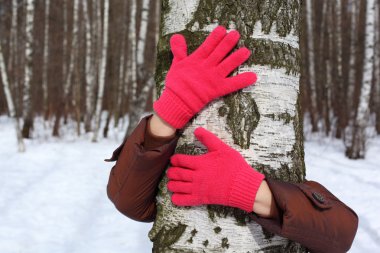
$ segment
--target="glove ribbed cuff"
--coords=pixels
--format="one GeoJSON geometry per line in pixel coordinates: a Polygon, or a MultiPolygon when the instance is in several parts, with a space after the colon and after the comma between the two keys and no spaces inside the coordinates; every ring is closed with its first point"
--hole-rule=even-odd
{"type": "Polygon", "coordinates": [[[181,99],[177,96],[169,89],[165,88],[158,100],[153,103],[153,107],[156,113],[165,121],[173,127],[177,129],[183,128],[186,124],[193,116],[189,108],[185,105],[181,99]]]}
{"type": "Polygon", "coordinates": [[[248,212],[253,212],[253,207],[257,192],[261,184],[265,177],[265,175],[257,171],[250,167],[247,169],[242,169],[236,177],[231,190],[229,203],[230,202],[231,206],[237,207],[248,212]]]}

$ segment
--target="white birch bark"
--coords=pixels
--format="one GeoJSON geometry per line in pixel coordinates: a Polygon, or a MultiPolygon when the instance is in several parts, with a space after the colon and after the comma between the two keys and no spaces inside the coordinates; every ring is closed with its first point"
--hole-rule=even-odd
{"type": "MultiPolygon", "coordinates": [[[[329,39],[328,38],[326,39],[325,33],[326,25],[330,21],[329,10],[329,4],[327,1],[323,1],[322,4],[322,20],[320,32],[320,37],[319,54],[321,55],[319,58],[320,60],[318,64],[326,64],[325,74],[326,78],[326,82],[324,84],[324,89],[326,93],[325,102],[322,108],[323,111],[322,111],[324,119],[324,130],[327,136],[330,133],[331,129],[331,121],[329,117],[331,106],[330,96],[329,96],[331,81],[329,83],[329,79],[332,77],[328,74],[331,73],[330,64],[330,59],[323,57],[324,52],[325,48],[325,41],[329,39]]],[[[328,29],[330,29],[329,26],[328,29]]]]}
{"type": "MultiPolygon", "coordinates": [[[[342,74],[342,0],[336,0],[336,17],[337,21],[336,25],[337,29],[337,35],[336,33],[337,39],[337,56],[338,72],[339,82],[340,82],[341,82],[342,74]]],[[[338,85],[343,85],[340,83],[338,85]]]]}
{"type": "Polygon", "coordinates": [[[129,122],[127,130],[126,136],[128,136],[137,124],[143,112],[143,108],[146,105],[141,103],[147,99],[142,96],[147,93],[141,92],[137,95],[137,80],[143,81],[146,80],[145,86],[149,86],[151,82],[146,78],[142,78],[141,74],[144,66],[144,54],[147,31],[147,25],[148,21],[147,18],[149,1],[144,0],[142,4],[142,9],[138,42],[138,45],[136,42],[136,17],[137,5],[136,0],[131,0],[130,4],[131,12],[129,22],[129,32],[130,54],[130,58],[127,67],[130,73],[127,74],[127,78],[129,79],[130,87],[130,96],[128,96],[129,112],[129,122]]]}
{"type": "MultiPolygon", "coordinates": [[[[350,23],[351,29],[350,36],[351,40],[350,47],[349,70],[349,77],[347,91],[347,109],[350,113],[355,111],[352,107],[353,107],[354,93],[356,77],[356,62],[357,40],[357,35],[358,31],[357,22],[358,24],[357,17],[358,1],[356,0],[350,0],[351,12],[351,25],[350,23]]],[[[353,113],[352,114],[349,118],[353,118],[353,113]]]]}
{"type": "MultiPolygon", "coordinates": [[[[155,35],[156,33],[155,41],[157,44],[159,37],[158,38],[159,34],[160,20],[160,15],[161,7],[160,9],[161,4],[161,0],[158,0],[154,2],[156,3],[155,10],[155,23],[156,25],[155,30],[156,28],[155,35]]],[[[152,104],[157,98],[157,93],[156,89],[153,89],[152,98],[152,104]]]]}
{"type": "Polygon", "coordinates": [[[18,7],[17,0],[12,0],[12,17],[11,22],[10,41],[10,54],[8,66],[8,69],[14,69],[17,65],[16,66],[17,58],[17,31],[18,21],[17,17],[18,13],[18,7]]]}
{"type": "Polygon", "coordinates": [[[48,100],[48,79],[49,49],[49,25],[50,5],[50,0],[45,0],[45,11],[44,42],[43,63],[43,75],[42,80],[43,100],[43,105],[44,111],[46,114],[48,105],[47,106],[48,100]]]}
{"type": "Polygon", "coordinates": [[[18,148],[19,152],[23,152],[25,151],[25,147],[22,136],[20,128],[19,120],[16,114],[16,111],[10,88],[8,75],[7,74],[2,48],[1,41],[0,44],[0,78],[1,76],[5,96],[10,117],[13,118],[14,123],[16,132],[16,135],[18,143],[18,148]]]}
{"type": "Polygon", "coordinates": [[[65,81],[67,69],[67,60],[66,62],[67,56],[67,47],[68,43],[67,36],[68,31],[67,16],[67,0],[63,0],[63,36],[62,55],[62,59],[63,57],[62,66],[62,70],[63,80],[65,81]]]}
{"type": "Polygon", "coordinates": [[[25,137],[30,137],[30,129],[33,123],[32,115],[31,92],[30,86],[31,88],[32,72],[32,56],[33,50],[32,46],[33,40],[34,13],[34,0],[26,0],[26,8],[25,41],[25,57],[24,78],[23,101],[23,113],[24,123],[25,137]]]}
{"type": "Polygon", "coordinates": [[[317,124],[318,118],[317,101],[316,84],[315,65],[314,42],[313,19],[312,0],[306,0],[306,9],[307,27],[307,31],[308,53],[308,67],[309,77],[310,95],[311,102],[310,104],[311,108],[310,113],[313,120],[313,131],[318,131],[317,124]]]}
{"type": "Polygon", "coordinates": [[[100,126],[101,114],[102,105],[104,89],[105,82],[106,64],[107,57],[108,41],[108,33],[109,11],[109,0],[105,0],[104,3],[103,27],[102,42],[102,49],[100,62],[99,69],[99,81],[95,111],[95,124],[94,133],[92,141],[96,142],[98,138],[98,134],[100,126]]]}
{"type": "MultiPolygon", "coordinates": [[[[246,88],[231,98],[232,102],[228,102],[228,98],[217,99],[204,108],[184,129],[183,136],[179,139],[176,152],[204,153],[205,149],[194,137],[193,132],[196,127],[202,126],[214,133],[233,148],[239,151],[253,168],[266,168],[275,174],[280,173],[284,165],[289,166],[290,171],[302,167],[303,162],[289,155],[294,151],[294,147],[302,143],[301,132],[296,126],[300,124],[297,100],[299,96],[299,71],[287,71],[286,67],[273,67],[268,64],[252,65],[247,63],[239,68],[239,72],[250,71],[256,72],[259,78],[256,84],[246,88]],[[253,126],[254,108],[252,100],[257,106],[257,111],[260,116],[251,136],[248,129],[253,126]],[[233,127],[226,114],[232,117],[236,117],[238,123],[237,128],[233,127]],[[244,137],[242,143],[235,138],[240,132],[244,137]]],[[[269,240],[264,235],[261,226],[254,222],[244,219],[244,225],[238,224],[236,217],[229,212],[215,214],[211,219],[209,207],[205,205],[188,207],[182,207],[174,206],[171,201],[171,193],[166,189],[167,179],[164,175],[160,183],[157,198],[158,211],[153,227],[149,233],[149,237],[153,242],[153,252],[197,252],[305,252],[298,246],[285,250],[288,240],[276,235],[271,235],[269,240]]],[[[205,4],[196,0],[184,1],[166,0],[166,6],[170,7],[163,11],[163,24],[161,38],[166,36],[165,41],[170,34],[181,31],[187,27],[191,27],[192,33],[201,30],[194,13],[203,9],[198,5],[205,4]],[[195,18],[192,26],[188,23],[195,18]]],[[[299,51],[299,43],[298,32],[291,30],[281,37],[277,32],[276,27],[281,25],[274,19],[269,33],[265,32],[263,28],[269,24],[261,20],[257,20],[252,34],[245,34],[248,45],[254,41],[259,44],[264,42],[273,45],[285,45],[290,49],[299,51]]],[[[202,31],[209,32],[218,25],[217,18],[202,24],[202,31]]],[[[213,9],[207,9],[206,13],[217,10],[225,11],[223,2],[213,3],[213,9]]],[[[259,4],[263,11],[271,11],[271,1],[265,1],[259,4]]],[[[169,51],[169,46],[158,43],[162,48],[158,50],[166,55],[169,51]]],[[[241,22],[240,32],[250,31],[243,21],[241,22]]],[[[245,12],[247,7],[241,4],[242,9],[241,16],[248,17],[245,12]]],[[[158,82],[162,88],[166,71],[158,82]]],[[[299,4],[298,1],[283,1],[292,4],[299,4]]],[[[252,15],[244,21],[251,21],[252,15]]],[[[297,20],[298,13],[292,15],[297,20]]],[[[193,38],[187,36],[188,43],[193,38]]],[[[231,23],[231,28],[236,25],[231,23]]],[[[303,177],[299,174],[299,180],[303,177]]],[[[285,57],[291,56],[287,53],[285,57]]]]}
{"type": "MultiPolygon", "coordinates": [[[[19,89],[19,79],[20,81],[19,69],[18,38],[18,5],[17,0],[12,0],[12,18],[11,22],[10,45],[10,52],[8,66],[9,73],[8,78],[12,82],[14,91],[18,91],[19,89]]],[[[19,105],[19,96],[15,95],[14,101],[16,105],[19,105]]],[[[16,115],[17,113],[17,107],[19,106],[16,106],[16,115]]]]}
{"type": "Polygon", "coordinates": [[[73,28],[71,46],[71,51],[69,57],[69,67],[67,73],[65,77],[64,89],[64,93],[63,95],[65,101],[67,97],[68,96],[71,84],[72,75],[74,70],[75,60],[78,50],[78,38],[79,24],[78,20],[79,12],[79,0],[74,0],[73,15],[73,28]]]}
{"type": "Polygon", "coordinates": [[[137,72],[136,53],[137,55],[136,48],[137,50],[136,43],[136,20],[137,4],[136,0],[130,0],[130,6],[131,10],[129,22],[129,29],[128,36],[129,34],[130,51],[130,55],[129,59],[130,63],[130,68],[128,68],[127,73],[130,71],[130,75],[128,75],[130,79],[131,89],[130,95],[131,93],[131,95],[129,99],[134,100],[136,99],[137,81],[137,72]]]}
{"type": "Polygon", "coordinates": [[[375,80],[375,89],[376,93],[375,98],[376,112],[376,125],[377,133],[380,134],[380,4],[378,1],[376,4],[376,26],[375,24],[376,30],[376,35],[375,33],[376,39],[376,45],[375,64],[374,68],[375,74],[374,72],[375,80]]]}
{"type": "Polygon", "coordinates": [[[362,82],[358,108],[357,109],[354,126],[352,140],[351,145],[347,148],[346,153],[350,159],[351,158],[356,159],[365,157],[366,145],[367,137],[366,132],[366,128],[369,121],[369,117],[370,113],[369,106],[370,99],[371,85],[373,74],[374,59],[375,27],[375,0],[368,0],[366,8],[365,42],[365,46],[364,65],[362,82]]]}
{"type": "Polygon", "coordinates": [[[147,26],[148,28],[149,1],[150,2],[149,0],[142,0],[142,4],[141,17],[139,29],[139,36],[137,46],[137,60],[138,80],[141,80],[140,81],[144,79],[144,67],[145,57],[144,59],[145,52],[145,48],[148,31],[147,26]]]}
{"type": "Polygon", "coordinates": [[[83,10],[83,14],[85,25],[85,38],[86,42],[85,57],[85,64],[86,94],[85,99],[86,103],[85,126],[87,132],[91,130],[91,122],[93,110],[94,98],[95,76],[95,69],[93,57],[93,39],[90,20],[87,0],[82,1],[83,10]]]}
{"type": "Polygon", "coordinates": [[[123,18],[122,28],[121,43],[120,58],[119,71],[119,75],[117,84],[117,88],[118,90],[116,94],[116,104],[114,116],[114,121],[115,125],[113,126],[117,127],[119,122],[119,120],[121,113],[121,109],[123,97],[123,93],[125,88],[125,79],[124,79],[126,74],[125,67],[125,52],[127,32],[127,28],[125,20],[123,18]]]}

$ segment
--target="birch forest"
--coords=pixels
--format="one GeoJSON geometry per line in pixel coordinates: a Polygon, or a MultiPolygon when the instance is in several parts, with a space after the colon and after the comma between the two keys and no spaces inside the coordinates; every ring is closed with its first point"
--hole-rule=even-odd
{"type": "MultiPolygon", "coordinates": [[[[52,136],[61,137],[66,127],[73,127],[67,122],[75,122],[77,136],[92,132],[92,141],[96,142],[101,135],[107,137],[109,129],[124,124],[127,117],[129,123],[125,135],[128,136],[135,127],[144,113],[152,111],[152,103],[156,96],[156,83],[164,73],[156,73],[156,47],[160,33],[162,3],[158,0],[14,0],[0,0],[0,114],[9,116],[13,120],[20,152],[25,150],[24,140],[36,137],[36,119],[42,119],[44,129],[48,128],[52,136]]],[[[299,45],[300,51],[300,105],[305,124],[304,130],[340,139],[346,147],[346,156],[356,159],[365,157],[368,140],[380,133],[380,0],[302,0],[301,8],[299,45]]],[[[247,5],[246,0],[232,1],[228,6],[242,8],[247,5]]],[[[288,0],[276,0],[272,11],[281,11],[276,7],[288,0]]],[[[204,4],[214,4],[214,0],[202,0],[204,4]]],[[[253,53],[251,57],[255,57],[256,48],[250,48],[253,53]]],[[[262,34],[270,32],[260,27],[262,34]]],[[[282,64],[274,62],[274,66],[282,64]]]]}

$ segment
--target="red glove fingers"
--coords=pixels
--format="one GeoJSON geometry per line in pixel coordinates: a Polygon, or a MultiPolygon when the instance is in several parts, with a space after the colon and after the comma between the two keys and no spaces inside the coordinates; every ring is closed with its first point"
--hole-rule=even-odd
{"type": "Polygon", "coordinates": [[[176,154],[171,157],[171,164],[174,165],[167,170],[167,177],[170,178],[166,188],[173,192],[172,201],[174,204],[182,206],[208,204],[216,204],[236,207],[249,212],[253,211],[253,206],[258,189],[265,176],[252,168],[238,152],[225,143],[212,133],[202,127],[198,127],[194,132],[197,139],[207,147],[208,153],[200,155],[192,155],[176,154]]]}
{"type": "Polygon", "coordinates": [[[232,77],[227,77],[231,72],[249,58],[251,52],[246,48],[241,48],[232,54],[227,56],[230,51],[234,48],[238,41],[240,36],[237,31],[232,31],[227,34],[224,27],[218,25],[210,34],[202,44],[195,52],[188,56],[185,38],[181,35],[177,34],[172,36],[170,40],[171,48],[174,58],[165,80],[165,88],[158,100],[154,102],[153,107],[156,113],[169,124],[175,128],[181,128],[197,113],[207,104],[215,99],[253,84],[257,79],[256,74],[252,72],[248,72],[232,77]]]}

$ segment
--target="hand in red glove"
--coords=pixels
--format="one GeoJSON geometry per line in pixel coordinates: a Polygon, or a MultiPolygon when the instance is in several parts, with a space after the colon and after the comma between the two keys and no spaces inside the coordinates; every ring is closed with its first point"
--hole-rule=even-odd
{"type": "Polygon", "coordinates": [[[165,88],[158,100],[154,102],[153,107],[156,113],[164,120],[174,128],[180,129],[197,113],[207,104],[215,99],[253,84],[257,79],[256,74],[252,72],[247,72],[231,77],[227,77],[231,72],[248,59],[250,55],[250,51],[245,47],[241,48],[227,57],[225,56],[235,47],[241,35],[236,31],[232,31],[227,34],[225,29],[222,25],[214,29],[201,46],[194,51],[191,55],[187,56],[187,47],[185,39],[182,35],[178,34],[173,35],[170,40],[171,50],[174,57],[173,61],[165,80],[165,88]]]}
{"type": "Polygon", "coordinates": [[[167,170],[167,177],[170,179],[166,187],[175,194],[172,195],[172,201],[175,205],[184,206],[188,206],[206,204],[216,204],[229,206],[239,208],[248,212],[252,212],[256,194],[262,181],[266,177],[254,169],[247,163],[240,153],[225,143],[212,133],[202,127],[198,127],[194,132],[195,137],[202,142],[207,148],[209,152],[205,154],[193,156],[192,155],[174,154],[171,158],[172,167],[167,170]]]}

